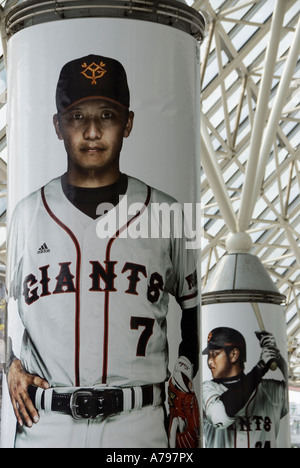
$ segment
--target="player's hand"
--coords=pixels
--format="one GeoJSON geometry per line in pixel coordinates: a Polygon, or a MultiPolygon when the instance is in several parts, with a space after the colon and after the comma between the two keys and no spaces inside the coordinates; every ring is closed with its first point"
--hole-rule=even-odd
{"type": "Polygon", "coordinates": [[[262,366],[263,366],[265,370],[269,370],[272,363],[278,361],[280,357],[278,350],[274,348],[263,348],[262,351],[260,358],[260,362],[262,366]]]}
{"type": "Polygon", "coordinates": [[[258,338],[260,342],[260,346],[263,348],[272,348],[277,349],[277,345],[276,340],[273,334],[269,332],[263,331],[265,332],[256,332],[257,338],[258,338]]]}
{"type": "Polygon", "coordinates": [[[175,387],[182,391],[187,393],[193,391],[193,366],[189,360],[186,357],[182,356],[178,358],[178,359],[175,365],[174,370],[172,376],[172,382],[175,387]]]}
{"type": "Polygon", "coordinates": [[[199,408],[196,396],[193,390],[192,377],[193,379],[193,369],[192,365],[188,359],[184,357],[180,357],[175,366],[174,371],[169,383],[168,392],[168,398],[170,414],[169,429],[169,442],[170,448],[197,448],[199,443],[199,433],[200,417],[199,408]]]}
{"type": "Polygon", "coordinates": [[[12,363],[9,370],[7,378],[9,391],[15,415],[20,426],[23,427],[23,420],[28,427],[32,427],[33,423],[37,423],[39,420],[39,415],[30,398],[27,390],[29,386],[41,387],[46,390],[50,387],[47,381],[37,376],[26,373],[19,359],[15,359],[12,363]]]}

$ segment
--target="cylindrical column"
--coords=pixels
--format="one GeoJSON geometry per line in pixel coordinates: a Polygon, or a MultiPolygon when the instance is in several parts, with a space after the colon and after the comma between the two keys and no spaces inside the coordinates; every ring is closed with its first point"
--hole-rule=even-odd
{"type": "MultiPolygon", "coordinates": [[[[197,255],[199,244],[195,228],[199,189],[200,91],[199,42],[203,36],[204,22],[201,14],[179,1],[65,0],[61,1],[26,1],[6,6],[6,31],[8,38],[8,109],[9,189],[8,301],[9,383],[20,380],[20,369],[39,378],[31,382],[39,388],[31,393],[32,403],[39,412],[39,419],[25,400],[27,412],[16,438],[16,447],[43,446],[83,446],[108,447],[166,447],[169,441],[163,425],[164,394],[171,372],[175,388],[183,374],[195,383],[183,392],[200,394],[198,363],[199,333],[199,305],[197,283],[197,255]]],[[[7,394],[4,405],[3,446],[10,445],[12,433],[8,429],[16,424],[7,394]]],[[[186,430],[172,425],[172,444],[178,445],[178,433],[186,430]]],[[[193,434],[193,444],[198,444],[198,426],[193,434]]],[[[13,403],[21,396],[14,390],[11,395],[13,403]]]]}
{"type": "Polygon", "coordinates": [[[248,235],[240,233],[232,236],[227,244],[230,253],[222,258],[217,267],[214,275],[204,291],[202,301],[203,330],[202,330],[204,435],[205,448],[290,448],[288,390],[288,370],[286,328],[284,309],[285,297],[280,294],[258,258],[250,254],[251,243],[248,235]]]}

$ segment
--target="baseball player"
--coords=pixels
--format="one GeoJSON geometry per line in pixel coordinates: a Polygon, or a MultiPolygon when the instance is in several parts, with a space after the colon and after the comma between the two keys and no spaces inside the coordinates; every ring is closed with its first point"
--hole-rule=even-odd
{"type": "MultiPolygon", "coordinates": [[[[130,110],[129,91],[125,70],[117,60],[96,55],[90,55],[65,64],[60,74],[56,96],[57,111],[53,120],[57,137],[63,141],[67,155],[67,172],[21,201],[13,214],[9,237],[8,293],[10,298],[17,301],[19,314],[25,328],[20,357],[12,356],[8,367],[8,382],[11,399],[18,422],[15,447],[167,447],[169,443],[165,427],[165,382],[169,380],[166,318],[170,293],[175,296],[182,309],[182,341],[179,348],[179,357],[170,383],[179,402],[193,395],[192,381],[198,368],[198,297],[194,253],[185,248],[185,238],[173,235],[183,222],[180,210],[172,213],[170,236],[136,238],[137,226],[160,221],[150,208],[161,204],[174,205],[171,197],[120,171],[120,155],[124,138],[130,137],[135,114],[130,110]],[[108,237],[102,234],[111,220],[117,223],[115,232],[108,237]],[[138,203],[139,209],[130,214],[127,207],[138,203]]],[[[199,424],[174,408],[172,415],[172,444],[185,437],[188,444],[199,444],[196,435],[199,424]]]]}
{"type": "Polygon", "coordinates": [[[286,395],[288,374],[287,366],[278,349],[273,335],[266,332],[257,334],[262,349],[260,359],[258,363],[249,374],[244,374],[244,365],[246,361],[246,343],[244,337],[236,330],[224,327],[213,329],[208,338],[207,348],[203,351],[203,355],[207,355],[208,365],[214,379],[203,383],[204,435],[207,448],[276,448],[277,438],[281,419],[288,414],[287,399],[286,395]],[[263,379],[275,359],[279,367],[286,379],[282,381],[263,379]]]}

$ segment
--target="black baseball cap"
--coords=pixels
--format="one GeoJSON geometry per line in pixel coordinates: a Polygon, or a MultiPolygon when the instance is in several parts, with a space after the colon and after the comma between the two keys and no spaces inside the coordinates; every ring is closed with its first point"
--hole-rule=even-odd
{"type": "Polygon", "coordinates": [[[117,60],[99,55],[91,55],[73,60],[64,65],[59,76],[56,93],[56,103],[58,112],[65,110],[77,103],[84,100],[91,99],[103,99],[108,100],[129,109],[130,101],[130,95],[128,85],[126,72],[122,64],[117,60]]]}
{"type": "Polygon", "coordinates": [[[203,351],[202,355],[208,355],[210,350],[224,349],[228,348],[229,349],[238,348],[240,351],[244,362],[246,362],[246,343],[244,338],[242,334],[236,330],[226,327],[220,327],[211,331],[208,336],[207,343],[207,348],[203,351]]]}

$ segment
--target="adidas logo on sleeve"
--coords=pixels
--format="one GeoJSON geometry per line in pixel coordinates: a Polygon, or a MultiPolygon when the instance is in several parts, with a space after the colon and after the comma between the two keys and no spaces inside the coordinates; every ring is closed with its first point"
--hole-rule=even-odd
{"type": "Polygon", "coordinates": [[[39,254],[50,253],[50,249],[48,247],[46,243],[44,243],[39,249],[37,252],[37,254],[39,254]]]}

